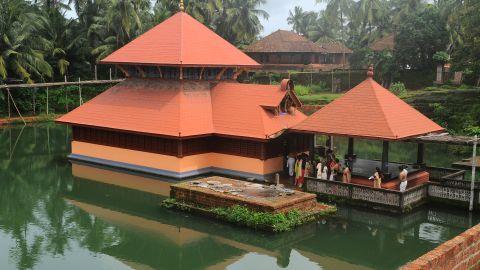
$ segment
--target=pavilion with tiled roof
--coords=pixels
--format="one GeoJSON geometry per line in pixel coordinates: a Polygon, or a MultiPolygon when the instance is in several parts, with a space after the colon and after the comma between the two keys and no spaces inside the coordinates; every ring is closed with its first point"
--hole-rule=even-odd
{"type": "Polygon", "coordinates": [[[303,36],[291,31],[281,30],[277,30],[271,34],[253,43],[244,50],[247,54],[263,65],[263,69],[309,69],[314,68],[324,70],[328,70],[332,68],[345,68],[348,64],[348,56],[353,52],[340,42],[330,40],[326,42],[315,43],[303,36]]]}
{"type": "MultiPolygon", "coordinates": [[[[349,141],[347,158],[357,159],[354,153],[354,138],[359,138],[383,141],[382,162],[359,161],[355,166],[360,172],[362,163],[370,169],[367,173],[373,174],[375,166],[381,167],[384,173],[395,178],[399,173],[393,169],[397,164],[390,164],[388,157],[389,141],[402,141],[428,134],[443,132],[443,128],[425,116],[376,82],[373,78],[373,68],[370,67],[367,78],[354,88],[310,116],[299,124],[290,129],[297,132],[348,137],[349,141]]],[[[419,143],[417,165],[423,164],[423,144],[419,143]]],[[[355,174],[355,167],[353,173],[355,174]]]]}
{"type": "Polygon", "coordinates": [[[125,74],[126,79],[56,121],[72,126],[73,134],[71,160],[178,178],[182,178],[207,173],[218,173],[259,179],[283,170],[285,151],[301,152],[308,150],[313,140],[313,135],[285,133],[289,129],[307,117],[297,109],[302,106],[294,92],[294,84],[288,79],[280,85],[241,84],[235,80],[240,74],[260,65],[254,60],[184,12],[180,11],[103,59],[100,63],[114,65],[125,74]]]}

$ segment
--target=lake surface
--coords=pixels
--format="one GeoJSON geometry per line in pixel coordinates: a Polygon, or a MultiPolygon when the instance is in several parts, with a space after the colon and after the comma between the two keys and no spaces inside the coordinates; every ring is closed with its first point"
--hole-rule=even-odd
{"type": "MultiPolygon", "coordinates": [[[[0,129],[0,270],[17,269],[252,269],[394,269],[432,249],[480,221],[479,215],[469,215],[467,211],[433,206],[427,206],[404,216],[392,216],[349,207],[340,207],[338,216],[301,227],[292,232],[276,235],[255,232],[183,213],[160,209],[157,205],[169,193],[165,183],[165,194],[161,189],[156,195],[126,188],[133,181],[138,181],[144,189],[149,190],[149,180],[140,177],[107,170],[70,164],[65,157],[70,151],[70,135],[68,127],[52,124],[41,124],[31,126],[0,129]],[[111,183],[122,183],[122,187],[111,183]]],[[[437,152],[427,148],[427,154],[439,156],[432,160],[457,159],[449,153],[437,152]]]]}

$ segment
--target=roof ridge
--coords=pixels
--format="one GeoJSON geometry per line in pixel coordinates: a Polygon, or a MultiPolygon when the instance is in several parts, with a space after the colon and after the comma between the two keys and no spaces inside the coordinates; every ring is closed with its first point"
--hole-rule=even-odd
{"type": "Polygon", "coordinates": [[[379,91],[387,91],[388,93],[393,95],[393,93],[392,93],[379,84],[372,78],[367,78],[371,85],[370,89],[373,91],[376,98],[376,100],[379,105],[380,110],[382,110],[382,116],[387,124],[387,127],[390,132],[393,136],[394,138],[398,138],[398,134],[396,134],[391,126],[389,119],[388,114],[386,114],[385,109],[386,104],[379,101],[379,91]],[[376,84],[381,87],[379,88],[375,87],[375,83],[376,84]]]}
{"type": "Polygon", "coordinates": [[[180,66],[182,66],[183,62],[183,53],[182,55],[184,44],[184,39],[183,34],[184,36],[183,25],[183,21],[184,19],[183,12],[180,12],[180,30],[179,28],[180,34],[180,45],[179,56],[180,66]]]}
{"type": "Polygon", "coordinates": [[[178,102],[178,107],[177,105],[178,113],[178,122],[179,120],[178,129],[179,127],[178,134],[179,132],[178,136],[181,137],[181,135],[184,130],[182,118],[182,111],[183,111],[182,107],[183,103],[184,86],[184,82],[185,81],[181,80],[179,82],[179,89],[177,98],[178,102]]]}

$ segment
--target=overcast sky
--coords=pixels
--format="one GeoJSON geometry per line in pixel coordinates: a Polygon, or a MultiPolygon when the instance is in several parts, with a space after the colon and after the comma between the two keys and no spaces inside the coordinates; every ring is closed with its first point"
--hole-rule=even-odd
{"type": "Polygon", "coordinates": [[[289,10],[293,10],[295,6],[300,6],[306,11],[317,11],[321,9],[324,9],[325,5],[324,3],[320,4],[316,4],[316,0],[267,0],[267,3],[261,8],[269,13],[270,17],[268,20],[261,20],[264,27],[262,35],[263,36],[267,35],[279,29],[287,30],[291,30],[291,26],[287,22],[287,18],[289,14],[289,10]]]}

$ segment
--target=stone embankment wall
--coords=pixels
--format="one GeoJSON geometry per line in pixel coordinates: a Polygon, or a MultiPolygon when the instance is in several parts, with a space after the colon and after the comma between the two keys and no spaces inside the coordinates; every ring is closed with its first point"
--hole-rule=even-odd
{"type": "Polygon", "coordinates": [[[463,270],[475,270],[480,269],[480,224],[478,224],[463,233],[439,246],[435,249],[425,254],[414,261],[407,264],[400,268],[401,270],[432,269],[463,270]]]}

